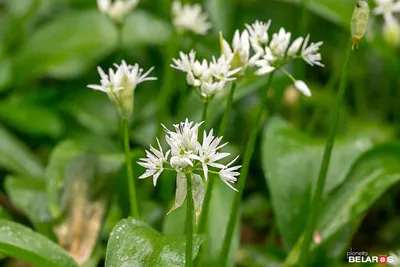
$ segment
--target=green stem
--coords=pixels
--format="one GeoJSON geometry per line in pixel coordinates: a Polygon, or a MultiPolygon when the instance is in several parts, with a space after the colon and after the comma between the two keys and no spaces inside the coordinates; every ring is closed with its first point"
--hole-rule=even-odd
{"type": "Polygon", "coordinates": [[[220,266],[222,267],[226,266],[234,232],[235,226],[237,220],[240,204],[244,189],[248,173],[251,160],[254,150],[257,137],[260,129],[259,129],[263,112],[267,103],[267,94],[268,90],[272,83],[273,77],[275,72],[272,72],[269,76],[266,86],[263,89],[260,96],[261,102],[258,110],[256,119],[250,136],[245,150],[244,157],[237,188],[238,192],[235,194],[231,208],[229,220],[223,243],[223,245],[220,257],[220,266]]]}
{"type": "Polygon", "coordinates": [[[134,218],[139,218],[137,203],[136,188],[135,189],[134,175],[132,165],[132,161],[130,151],[129,130],[129,124],[128,119],[123,119],[124,137],[124,145],[126,164],[127,175],[130,204],[131,214],[134,218]]]}
{"type": "MultiPolygon", "coordinates": [[[[214,175],[210,175],[209,180],[207,184],[205,195],[202,206],[202,211],[198,228],[198,233],[201,234],[205,233],[207,227],[208,215],[210,206],[210,202],[214,185],[215,180],[214,179],[214,175]]],[[[227,103],[219,129],[218,136],[224,135],[226,128],[233,100],[233,96],[236,88],[236,83],[233,83],[228,98],[227,103]]],[[[195,266],[199,266],[199,260],[195,260],[195,266]]],[[[201,251],[198,253],[201,254],[201,251]]]]}
{"type": "Polygon", "coordinates": [[[348,73],[350,54],[351,56],[351,45],[352,41],[350,37],[350,41],[348,45],[342,70],[341,79],[334,110],[333,111],[330,132],[327,139],[322,162],[314,194],[311,202],[309,220],[304,235],[304,242],[302,242],[300,261],[300,266],[307,266],[309,254],[313,233],[317,223],[318,215],[323,196],[323,193],[331,155],[336,135],[340,112],[340,109],[344,98],[346,87],[348,73]]]}
{"type": "Polygon", "coordinates": [[[225,134],[226,129],[228,122],[229,116],[233,101],[233,97],[237,86],[237,84],[235,81],[232,85],[228,98],[226,106],[221,123],[219,129],[218,136],[221,136],[225,134]]]}
{"type": "Polygon", "coordinates": [[[186,224],[186,255],[185,266],[188,267],[192,267],[193,265],[193,214],[193,210],[192,189],[192,185],[191,174],[186,174],[187,186],[187,195],[186,199],[187,203],[186,224]]]}
{"type": "Polygon", "coordinates": [[[209,104],[208,100],[207,102],[204,102],[202,114],[202,120],[204,123],[204,124],[206,123],[207,115],[208,108],[209,104]]]}

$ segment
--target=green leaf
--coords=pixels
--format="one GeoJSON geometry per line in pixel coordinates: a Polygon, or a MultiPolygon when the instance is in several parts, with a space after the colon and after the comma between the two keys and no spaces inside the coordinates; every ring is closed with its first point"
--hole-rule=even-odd
{"type": "Polygon", "coordinates": [[[122,30],[122,35],[124,46],[128,48],[133,46],[156,45],[160,45],[166,43],[169,39],[171,35],[172,31],[171,26],[166,22],[143,10],[137,10],[133,12],[127,17],[122,30]]]}
{"type": "MultiPolygon", "coordinates": [[[[400,143],[388,143],[379,145],[363,154],[353,165],[345,180],[345,182],[327,196],[323,204],[323,209],[316,229],[320,232],[322,240],[318,247],[323,246],[327,252],[328,256],[340,256],[342,251],[334,251],[345,248],[349,241],[352,235],[357,229],[363,216],[379,197],[383,195],[385,191],[395,184],[400,182],[400,143]]],[[[300,246],[301,242],[299,242],[291,254],[287,261],[290,266],[295,265],[298,259],[300,246]]],[[[316,246],[311,247],[315,250],[316,246]]]]}
{"type": "Polygon", "coordinates": [[[11,220],[12,220],[12,216],[4,207],[0,206],[0,219],[11,220]]]}
{"type": "Polygon", "coordinates": [[[30,219],[32,221],[36,223],[41,222],[46,222],[51,221],[52,217],[51,217],[47,203],[46,186],[45,181],[41,180],[34,179],[30,179],[8,176],[5,181],[5,186],[7,193],[11,200],[13,204],[23,211],[30,219]]]}
{"type": "Polygon", "coordinates": [[[72,11],[46,24],[37,30],[24,44],[20,51],[16,56],[14,63],[14,69],[19,75],[19,79],[26,80],[24,79],[40,76],[48,76],[58,78],[68,78],[82,76],[89,67],[91,67],[108,54],[112,52],[116,45],[117,39],[117,31],[115,25],[105,16],[96,10],[90,11],[72,11]]]}
{"type": "MultiPolygon", "coordinates": [[[[121,220],[114,228],[111,233],[107,248],[105,267],[153,266],[162,267],[176,267],[185,266],[185,237],[163,236],[146,224],[131,218],[121,220]]],[[[193,252],[193,257],[196,256],[202,241],[201,237],[194,237],[193,252]]]]}
{"type": "Polygon", "coordinates": [[[62,109],[66,111],[82,125],[93,132],[102,135],[107,135],[117,133],[119,118],[116,108],[105,94],[101,92],[88,89],[83,89],[86,90],[85,94],[75,94],[68,97],[62,105],[62,109]]]}
{"type": "Polygon", "coordinates": [[[54,243],[45,237],[20,224],[4,220],[0,220],[0,252],[12,257],[26,261],[40,267],[73,267],[78,266],[70,255],[58,245],[54,243]]]}
{"type": "Polygon", "coordinates": [[[64,182],[65,168],[66,164],[70,162],[73,158],[82,153],[82,148],[72,141],[68,140],[62,142],[55,147],[50,157],[49,163],[46,168],[47,190],[47,194],[50,211],[51,215],[55,218],[58,218],[61,214],[61,208],[59,204],[59,194],[64,182]]]}
{"type": "MultiPolygon", "coordinates": [[[[295,243],[304,229],[307,217],[306,217],[310,196],[311,184],[317,179],[324,149],[325,144],[325,140],[310,137],[300,132],[295,128],[278,118],[272,118],[264,131],[262,146],[262,164],[271,195],[271,199],[272,205],[276,214],[278,226],[283,239],[283,243],[286,250],[289,250],[295,243]]],[[[325,188],[325,194],[330,192],[344,182],[347,174],[355,160],[365,151],[371,147],[371,141],[366,137],[359,137],[356,135],[337,137],[332,155],[325,188]]]]}
{"type": "Polygon", "coordinates": [[[0,166],[10,171],[23,176],[43,177],[44,171],[42,165],[33,153],[29,149],[28,147],[19,140],[13,135],[0,125],[0,166]]]}
{"type": "Polygon", "coordinates": [[[354,226],[358,221],[375,201],[389,188],[400,181],[400,143],[388,143],[379,145],[365,153],[360,157],[352,167],[344,183],[330,194],[325,201],[323,213],[319,221],[318,228],[321,229],[321,234],[323,239],[328,239],[338,232],[350,222],[354,226]]]}
{"type": "Polygon", "coordinates": [[[4,121],[9,125],[21,132],[31,135],[36,136],[42,136],[59,137],[64,131],[64,124],[60,117],[53,111],[49,109],[39,105],[28,104],[7,102],[0,102],[0,119],[4,121]]]}

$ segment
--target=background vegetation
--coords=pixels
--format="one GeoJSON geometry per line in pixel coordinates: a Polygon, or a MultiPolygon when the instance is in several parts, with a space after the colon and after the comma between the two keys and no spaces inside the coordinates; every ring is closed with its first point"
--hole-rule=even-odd
{"type": "MultiPolygon", "coordinates": [[[[200,56],[209,57],[219,53],[218,32],[222,31],[229,41],[234,31],[255,20],[272,20],[271,33],[282,27],[296,35],[310,33],[312,41],[324,41],[321,52],[325,69],[291,65],[297,76],[307,82],[313,93],[311,98],[302,97],[290,86],[291,82],[286,76],[278,74],[274,81],[265,125],[255,152],[242,205],[241,225],[235,237],[237,252],[231,255],[230,265],[249,266],[279,266],[294,246],[305,225],[311,182],[316,179],[329,123],[350,28],[349,22],[356,2],[351,0],[308,0],[304,14],[299,0],[204,0],[204,6],[214,25],[211,33],[204,37],[186,35],[173,40],[169,0],[143,0],[119,29],[108,17],[98,11],[95,1],[61,0],[2,0],[0,4],[0,202],[0,218],[21,223],[60,244],[76,258],[89,259],[85,266],[103,266],[106,245],[111,229],[129,213],[119,120],[116,110],[105,94],[88,89],[85,85],[99,82],[96,65],[107,68],[124,58],[129,63],[137,62],[145,69],[155,65],[154,75],[159,81],[141,84],[135,94],[135,111],[131,129],[131,139],[135,161],[155,138],[161,122],[169,126],[187,117],[193,120],[200,120],[202,103],[187,88],[184,74],[175,71],[167,78],[164,71],[179,52],[168,49],[172,40],[179,41],[179,50],[187,52],[194,46],[200,56]],[[173,93],[169,98],[161,98],[159,92],[166,80],[172,81],[173,93]],[[169,113],[162,116],[157,112],[161,104],[169,107],[169,113]]],[[[386,254],[400,248],[400,146],[399,139],[400,105],[400,55],[398,47],[385,41],[381,35],[382,19],[373,17],[367,35],[351,58],[348,88],[340,123],[340,135],[335,146],[328,176],[324,206],[318,228],[322,236],[321,245],[313,250],[315,266],[344,265],[346,252],[352,247],[353,251],[366,251],[372,255],[386,254]]],[[[183,236],[185,207],[165,216],[173,201],[175,184],[173,177],[163,174],[158,187],[154,188],[150,180],[137,182],[142,219],[162,234],[183,236]]],[[[228,150],[241,154],[251,129],[259,100],[257,92],[266,82],[265,78],[249,77],[238,88],[225,139],[229,144],[228,150]]],[[[208,234],[204,243],[205,266],[216,266],[234,192],[219,183],[213,195],[208,234]]],[[[31,251],[26,261],[54,254],[51,249],[35,248],[36,241],[42,238],[25,234],[26,229],[11,230],[9,222],[0,221],[0,253],[5,249],[2,241],[18,237],[20,250],[31,251]]],[[[207,127],[218,125],[225,104],[223,95],[211,104],[207,127]]],[[[16,261],[4,255],[0,265],[17,266],[16,261]]],[[[133,161],[136,176],[144,170],[133,161]]],[[[56,266],[61,263],[54,258],[47,266],[56,266]]],[[[148,236],[159,235],[154,232],[143,230],[148,236]]]]}

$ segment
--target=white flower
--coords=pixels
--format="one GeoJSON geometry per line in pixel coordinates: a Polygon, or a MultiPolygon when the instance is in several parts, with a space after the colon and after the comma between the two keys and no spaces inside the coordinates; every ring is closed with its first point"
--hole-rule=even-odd
{"type": "Polygon", "coordinates": [[[390,22],[396,18],[393,17],[393,13],[400,12],[400,1],[388,0],[376,0],[377,6],[374,10],[374,14],[377,15],[382,15],[384,18],[386,22],[390,22]]]}
{"type": "Polygon", "coordinates": [[[311,96],[311,92],[307,85],[305,84],[306,83],[300,80],[296,80],[294,83],[295,88],[300,91],[300,92],[306,96],[310,97],[311,96]]]}
{"type": "Polygon", "coordinates": [[[230,184],[233,183],[237,181],[237,176],[241,175],[240,174],[237,170],[242,167],[241,166],[241,165],[230,167],[229,166],[231,165],[237,160],[238,156],[234,159],[223,168],[220,170],[219,175],[221,180],[227,185],[235,191],[239,191],[230,184]]]}
{"type": "Polygon", "coordinates": [[[274,68],[271,64],[276,60],[276,58],[272,53],[269,47],[265,47],[265,52],[261,60],[256,61],[255,65],[260,68],[254,73],[257,75],[264,75],[269,73],[275,70],[275,66],[274,68]]]}
{"type": "Polygon", "coordinates": [[[263,49],[262,46],[268,44],[269,38],[268,31],[271,23],[271,19],[267,22],[261,22],[257,20],[252,24],[251,25],[247,24],[245,25],[249,33],[250,37],[250,42],[253,48],[256,52],[256,54],[258,53],[262,53],[263,49]]]}
{"type": "Polygon", "coordinates": [[[224,168],[225,166],[221,164],[216,162],[230,155],[230,153],[221,153],[217,151],[228,143],[220,144],[222,137],[213,137],[213,129],[211,129],[208,135],[204,130],[203,137],[203,142],[199,149],[199,155],[200,161],[202,165],[203,170],[205,179],[208,180],[208,167],[207,165],[218,168],[224,168]]]}
{"type": "Polygon", "coordinates": [[[221,91],[222,91],[225,86],[225,81],[203,81],[200,88],[201,90],[201,95],[206,98],[212,97],[213,96],[221,91]]]}
{"type": "Polygon", "coordinates": [[[192,69],[193,65],[194,65],[196,52],[193,50],[191,50],[189,54],[186,54],[182,52],[179,53],[180,57],[180,59],[173,59],[173,61],[175,65],[172,64],[170,65],[171,67],[184,72],[187,72],[192,69]]]}
{"type": "Polygon", "coordinates": [[[132,65],[128,65],[123,59],[121,65],[114,64],[116,70],[109,68],[109,76],[98,66],[98,71],[101,79],[100,81],[100,85],[88,85],[88,87],[93,89],[102,91],[107,93],[109,97],[117,106],[121,116],[124,118],[129,118],[133,111],[133,102],[134,90],[136,89],[137,85],[145,81],[155,80],[158,78],[152,77],[147,77],[154,68],[150,68],[147,72],[143,74],[143,69],[140,68],[138,64],[132,65]]]}
{"type": "Polygon", "coordinates": [[[157,138],[158,147],[159,145],[159,150],[158,150],[154,148],[150,145],[150,151],[145,150],[147,158],[140,158],[141,162],[138,162],[138,164],[145,168],[146,168],[146,172],[139,177],[139,179],[149,178],[147,177],[153,176],[153,185],[156,186],[157,180],[160,175],[163,171],[163,165],[167,160],[170,150],[167,151],[165,155],[164,154],[161,146],[158,139],[157,138]]]}
{"type": "Polygon", "coordinates": [[[182,5],[178,0],[175,0],[172,4],[173,24],[178,32],[182,33],[185,31],[191,31],[196,34],[201,35],[205,35],[212,26],[212,24],[208,20],[208,16],[202,13],[202,9],[201,5],[197,4],[189,5],[191,4],[186,4],[182,5]]]}
{"type": "Polygon", "coordinates": [[[301,56],[308,64],[312,66],[316,65],[321,67],[325,67],[324,66],[320,61],[322,60],[321,54],[319,52],[319,47],[324,43],[321,41],[316,43],[312,43],[307,47],[309,39],[309,35],[308,34],[306,38],[304,41],[302,48],[301,56]]]}
{"type": "Polygon", "coordinates": [[[231,154],[218,151],[228,143],[221,144],[222,137],[215,137],[212,129],[208,134],[204,132],[202,145],[198,140],[198,130],[202,123],[189,122],[187,118],[185,121],[174,125],[174,131],[169,130],[163,124],[166,134],[166,141],[169,146],[169,150],[164,154],[158,139],[159,151],[150,146],[150,151],[146,151],[146,158],[141,158],[138,164],[147,169],[145,173],[139,177],[141,179],[153,176],[153,185],[156,186],[157,180],[163,171],[174,171],[177,173],[176,180],[176,193],[175,202],[170,212],[182,205],[187,195],[187,179],[191,179],[192,185],[193,200],[196,212],[196,219],[200,217],[201,207],[205,192],[202,177],[195,172],[201,172],[207,181],[209,173],[218,174],[223,182],[236,191],[237,191],[231,184],[235,182],[239,174],[238,170],[241,166],[231,166],[237,157],[226,166],[218,162],[231,154]],[[174,169],[168,168],[164,168],[164,164],[168,164],[174,169]]]}
{"type": "Polygon", "coordinates": [[[304,39],[302,38],[304,37],[298,37],[292,44],[289,48],[287,55],[290,56],[295,56],[298,52],[301,47],[301,45],[304,39]]]}
{"type": "Polygon", "coordinates": [[[236,79],[236,77],[232,77],[242,69],[239,67],[237,68],[232,70],[230,64],[231,60],[224,55],[221,55],[217,60],[214,56],[212,62],[210,63],[209,68],[213,76],[220,81],[226,82],[227,81],[231,81],[236,79]]]}
{"type": "Polygon", "coordinates": [[[198,150],[200,145],[198,141],[198,128],[203,123],[197,123],[189,122],[187,118],[185,121],[174,125],[175,132],[171,131],[164,126],[163,126],[167,134],[166,139],[167,143],[171,148],[171,166],[178,171],[180,171],[189,165],[189,166],[193,166],[192,160],[198,159],[198,150]]]}
{"type": "Polygon", "coordinates": [[[136,7],[139,2],[139,0],[116,0],[112,2],[112,0],[97,0],[97,4],[99,9],[101,12],[106,14],[112,18],[113,19],[121,23],[126,16],[130,12],[136,7]]]}
{"type": "Polygon", "coordinates": [[[227,58],[231,59],[231,64],[233,68],[240,67],[243,72],[248,66],[253,66],[260,57],[262,53],[257,53],[250,58],[250,47],[249,34],[247,30],[244,30],[241,34],[239,30],[236,30],[233,38],[232,45],[232,49],[229,44],[223,37],[220,31],[220,37],[221,53],[227,58]]]}
{"type": "Polygon", "coordinates": [[[279,32],[273,34],[272,39],[269,45],[269,47],[274,55],[283,58],[288,48],[290,42],[291,34],[290,32],[286,32],[284,28],[280,28],[279,32]]]}

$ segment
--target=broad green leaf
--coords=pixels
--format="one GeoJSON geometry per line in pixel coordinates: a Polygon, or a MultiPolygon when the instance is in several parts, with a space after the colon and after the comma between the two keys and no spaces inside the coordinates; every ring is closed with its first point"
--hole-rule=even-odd
{"type": "Polygon", "coordinates": [[[131,13],[126,19],[122,31],[122,36],[124,45],[127,49],[134,46],[151,45],[160,45],[166,43],[171,35],[172,30],[170,25],[165,21],[161,19],[154,16],[154,15],[143,10],[137,10],[131,13]]]}
{"type": "Polygon", "coordinates": [[[379,145],[365,153],[360,157],[352,167],[344,183],[330,194],[328,195],[324,205],[324,209],[318,225],[323,239],[328,239],[349,223],[356,224],[359,219],[380,196],[389,188],[400,181],[400,143],[388,143],[379,145]]]}
{"type": "Polygon", "coordinates": [[[60,191],[63,186],[65,178],[65,168],[66,164],[70,162],[73,158],[83,152],[82,148],[72,141],[69,140],[62,142],[56,146],[50,156],[50,159],[47,167],[46,168],[47,190],[47,196],[51,214],[54,218],[58,218],[61,214],[61,208],[59,202],[59,195],[60,191]]]}
{"type": "Polygon", "coordinates": [[[0,127],[0,166],[14,173],[25,176],[39,177],[43,177],[44,171],[42,165],[32,152],[19,140],[11,133],[6,130],[1,124],[0,127]]]}
{"type": "Polygon", "coordinates": [[[36,223],[43,222],[48,222],[52,220],[49,210],[47,202],[46,185],[45,181],[36,179],[31,179],[16,177],[8,176],[5,181],[5,187],[7,191],[8,195],[13,203],[15,205],[25,213],[30,219],[32,221],[36,223]]]}
{"type": "Polygon", "coordinates": [[[64,124],[60,117],[53,111],[40,105],[36,105],[19,103],[5,102],[0,102],[0,119],[9,125],[18,130],[27,134],[35,136],[41,136],[43,135],[53,137],[59,137],[64,131],[64,124]]]}
{"type": "Polygon", "coordinates": [[[107,97],[107,95],[99,91],[84,89],[87,90],[84,94],[75,94],[68,97],[62,105],[62,109],[67,112],[82,125],[93,132],[102,135],[107,135],[116,133],[118,128],[119,118],[116,108],[107,97]]]}
{"type": "Polygon", "coordinates": [[[0,219],[11,220],[12,218],[12,216],[4,207],[0,206],[0,219]]]}
{"type": "MultiPolygon", "coordinates": [[[[334,249],[341,248],[347,245],[351,236],[358,228],[360,221],[368,210],[377,199],[384,194],[386,190],[400,181],[400,143],[388,143],[379,145],[363,154],[353,165],[344,182],[336,189],[329,194],[324,201],[323,206],[317,228],[321,235],[322,242],[318,245],[334,249]]],[[[296,264],[299,254],[298,254],[301,242],[299,242],[288,259],[287,263],[291,266],[296,264]]],[[[335,252],[328,251],[332,254],[340,255],[341,251],[335,252]]],[[[313,250],[317,247],[313,245],[313,250]]]]}
{"type": "MultiPolygon", "coordinates": [[[[105,267],[112,267],[151,266],[164,267],[176,267],[185,266],[185,248],[186,242],[184,237],[163,236],[146,224],[131,218],[121,220],[116,226],[111,233],[107,247],[105,267]]],[[[193,257],[195,257],[202,242],[202,238],[194,236],[193,253],[193,257]]]]}
{"type": "Polygon", "coordinates": [[[117,40],[117,31],[115,26],[111,20],[96,10],[85,11],[72,11],[42,26],[24,43],[14,62],[14,68],[19,75],[19,79],[26,80],[24,79],[44,75],[59,78],[69,78],[83,75],[88,68],[91,67],[115,48],[117,40]]]}
{"type": "Polygon", "coordinates": [[[0,252],[12,257],[17,258],[41,267],[73,267],[78,266],[70,255],[58,245],[54,243],[47,238],[20,224],[4,220],[0,220],[0,252]]]}
{"type": "MultiPolygon", "coordinates": [[[[271,119],[264,132],[262,146],[262,164],[271,195],[271,200],[276,216],[279,229],[283,239],[283,243],[286,250],[290,250],[302,232],[304,228],[307,217],[306,217],[310,196],[311,184],[317,179],[324,149],[325,143],[324,139],[313,138],[302,133],[292,126],[276,117],[271,119]]],[[[338,137],[335,143],[328,173],[325,189],[325,194],[330,192],[344,182],[345,178],[355,160],[365,151],[371,147],[371,141],[366,137],[358,137],[356,134],[351,136],[338,137]]]]}

